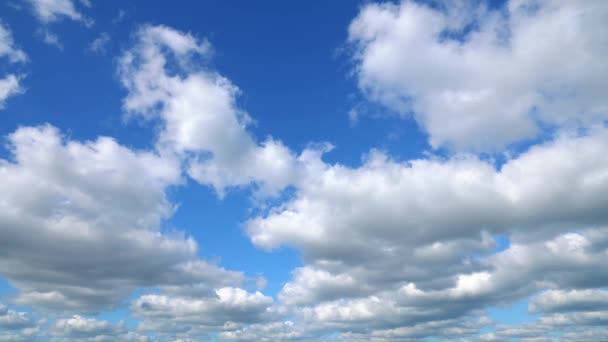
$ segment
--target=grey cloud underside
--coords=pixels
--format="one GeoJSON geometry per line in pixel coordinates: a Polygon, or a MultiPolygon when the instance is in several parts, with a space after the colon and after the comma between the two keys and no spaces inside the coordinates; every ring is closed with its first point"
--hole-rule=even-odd
{"type": "Polygon", "coordinates": [[[211,294],[214,286],[240,283],[243,276],[239,273],[226,271],[196,258],[197,244],[191,239],[170,231],[161,233],[161,224],[173,211],[173,207],[165,197],[165,187],[181,182],[179,165],[150,152],[135,152],[121,146],[108,137],[85,143],[64,140],[56,129],[50,126],[21,128],[9,137],[14,161],[1,160],[3,199],[0,204],[0,272],[20,291],[14,301],[20,304],[28,304],[54,310],[68,309],[78,312],[92,312],[113,307],[137,288],[165,286],[175,289],[202,284],[211,294]]]}

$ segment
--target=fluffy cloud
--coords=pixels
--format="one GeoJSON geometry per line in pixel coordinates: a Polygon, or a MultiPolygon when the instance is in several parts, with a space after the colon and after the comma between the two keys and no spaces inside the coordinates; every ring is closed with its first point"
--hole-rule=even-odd
{"type": "Polygon", "coordinates": [[[111,307],[139,287],[164,286],[186,286],[211,287],[227,283],[238,284],[242,278],[240,274],[226,271],[196,258],[197,244],[191,239],[162,228],[162,222],[175,210],[164,194],[167,187],[181,182],[179,163],[151,152],[133,151],[106,137],[87,142],[66,141],[53,126],[20,128],[8,137],[13,159],[0,161],[2,192],[0,203],[0,271],[20,292],[14,300],[18,303],[59,310],[66,309],[87,312],[111,307]]]}
{"type": "Polygon", "coordinates": [[[563,134],[554,140],[535,147],[515,158],[508,161],[497,170],[492,163],[473,156],[456,156],[446,159],[422,159],[405,162],[397,162],[378,152],[372,152],[365,163],[359,168],[325,164],[319,173],[314,173],[299,184],[296,197],[271,211],[267,216],[252,219],[246,227],[253,242],[260,247],[273,248],[283,244],[294,245],[302,249],[306,257],[329,260],[347,258],[360,261],[374,254],[404,256],[398,252],[413,254],[418,258],[438,262],[455,258],[464,250],[453,243],[470,243],[466,239],[475,239],[479,245],[468,244],[468,252],[491,247],[480,232],[485,231],[495,234],[526,231],[533,226],[537,232],[606,223],[605,194],[608,180],[605,176],[608,163],[603,151],[608,141],[608,129],[599,127],[584,135],[563,134]],[[408,248],[410,252],[402,251],[398,248],[408,248]],[[372,254],[357,253],[363,250],[372,254]],[[550,169],[552,177],[546,177],[550,169]]]}
{"type": "Polygon", "coordinates": [[[226,331],[219,334],[219,336],[222,340],[239,341],[279,341],[302,340],[312,340],[311,336],[315,336],[311,331],[307,331],[291,321],[283,321],[264,324],[253,324],[243,328],[226,331]]]}
{"type": "MultiPolygon", "coordinates": [[[[608,251],[605,238],[597,240],[597,229],[576,233],[565,233],[544,241],[515,243],[505,251],[483,258],[482,263],[489,267],[484,271],[458,274],[452,285],[442,289],[420,289],[413,283],[409,283],[396,290],[383,290],[379,287],[369,296],[354,296],[345,291],[344,295],[354,297],[329,300],[319,297],[291,313],[295,319],[287,328],[279,322],[242,328],[225,332],[221,335],[227,339],[255,340],[262,337],[291,332],[295,339],[303,331],[318,337],[340,331],[339,340],[354,341],[376,340],[381,341],[420,339],[432,336],[442,338],[474,338],[483,326],[493,326],[493,322],[484,317],[483,309],[490,306],[508,305],[543,289],[561,287],[586,289],[569,291],[549,290],[534,298],[531,305],[532,310],[546,313],[536,322],[515,328],[494,325],[496,332],[479,336],[480,340],[507,340],[511,338],[545,338],[546,334],[559,332],[571,336],[580,336],[582,326],[589,327],[587,334],[599,334],[596,328],[605,324],[607,317],[603,300],[604,292],[597,289],[608,285],[608,279],[602,269],[601,261],[608,251]]],[[[319,275],[310,275],[309,283],[319,282],[319,275]]],[[[296,273],[296,281],[303,283],[300,279],[305,273],[296,273]]]]}
{"type": "MultiPolygon", "coordinates": [[[[608,232],[604,228],[608,222],[605,194],[608,186],[608,162],[603,151],[608,142],[608,128],[596,127],[581,134],[562,133],[550,141],[533,147],[497,168],[492,162],[468,155],[397,162],[378,152],[372,152],[362,166],[355,168],[310,161],[310,173],[297,184],[294,197],[270,210],[267,215],[251,219],[246,227],[254,245],[268,249],[286,245],[300,249],[306,266],[295,270],[293,279],[283,287],[278,300],[294,309],[295,316],[326,331],[339,330],[363,340],[377,335],[389,339],[399,339],[398,331],[406,325],[430,325],[453,319],[464,333],[468,317],[479,317],[484,307],[506,305],[545,289],[568,288],[597,289],[608,285],[608,278],[602,270],[602,261],[608,250],[608,232]],[[509,236],[512,244],[504,251],[496,253],[495,235],[509,236]]],[[[434,336],[437,332],[420,328],[416,334],[434,336]]],[[[544,303],[542,294],[532,306],[539,307],[544,303]]],[[[584,315],[593,315],[591,305],[584,315]]]]}
{"type": "Polygon", "coordinates": [[[216,290],[214,296],[202,297],[168,296],[160,294],[151,294],[142,296],[133,302],[130,307],[132,314],[136,317],[142,319],[142,323],[137,327],[140,331],[156,333],[167,336],[198,340],[207,337],[208,333],[220,331],[233,325],[255,323],[268,320],[274,317],[271,306],[273,302],[272,298],[264,295],[260,292],[250,293],[240,288],[224,287],[216,290]]]}
{"type": "Polygon", "coordinates": [[[398,3],[367,4],[349,26],[349,42],[353,45],[359,87],[367,97],[388,107],[403,116],[413,115],[416,120],[430,135],[430,142],[433,147],[447,146],[455,149],[494,150],[512,142],[537,136],[540,126],[584,125],[608,118],[608,105],[602,92],[608,85],[607,41],[601,25],[608,15],[608,4],[601,0],[581,2],[561,1],[511,0],[500,10],[487,8],[486,2],[470,1],[437,1],[437,7],[407,0],[398,3]]]}
{"type": "Polygon", "coordinates": [[[549,290],[533,298],[530,304],[530,311],[535,312],[558,312],[608,310],[608,291],[592,289],[588,290],[572,290],[568,291],[560,290],[549,290]]]}
{"type": "Polygon", "coordinates": [[[124,322],[121,322],[115,326],[108,322],[94,319],[89,319],[76,315],[68,319],[61,319],[56,321],[51,328],[51,333],[56,336],[60,336],[70,338],[79,338],[84,339],[90,337],[106,336],[109,337],[119,335],[125,331],[124,322]]]}
{"type": "Polygon", "coordinates": [[[210,56],[212,50],[209,42],[164,26],[144,26],[137,33],[135,47],[124,54],[120,60],[119,73],[123,84],[129,92],[124,104],[125,109],[133,115],[139,115],[149,119],[159,118],[163,124],[158,139],[158,147],[162,150],[169,150],[188,157],[188,174],[201,183],[213,186],[221,196],[226,188],[256,184],[262,192],[273,194],[290,184],[295,179],[297,158],[286,146],[270,137],[259,144],[245,129],[252,119],[236,105],[236,97],[240,91],[229,80],[204,66],[204,60],[210,56]]]}

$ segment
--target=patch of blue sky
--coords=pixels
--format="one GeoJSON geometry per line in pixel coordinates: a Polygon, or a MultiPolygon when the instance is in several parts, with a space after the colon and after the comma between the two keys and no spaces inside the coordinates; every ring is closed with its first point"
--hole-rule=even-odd
{"type": "Polygon", "coordinates": [[[528,312],[528,308],[529,300],[523,299],[512,303],[503,307],[491,307],[487,309],[488,316],[497,323],[500,324],[515,326],[525,323],[532,322],[538,319],[540,315],[528,312]]]}

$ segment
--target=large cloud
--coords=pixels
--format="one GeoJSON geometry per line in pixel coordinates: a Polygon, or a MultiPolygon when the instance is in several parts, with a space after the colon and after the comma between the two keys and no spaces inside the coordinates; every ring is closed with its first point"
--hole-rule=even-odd
{"type": "Polygon", "coordinates": [[[608,15],[608,2],[597,0],[580,2],[566,1],[511,0],[499,10],[489,9],[484,1],[439,1],[433,6],[407,0],[399,3],[367,4],[352,22],[349,29],[349,40],[355,48],[356,72],[361,90],[372,100],[387,106],[403,116],[413,115],[418,122],[430,135],[430,142],[433,147],[446,146],[457,149],[494,150],[514,141],[533,137],[539,133],[539,126],[586,125],[593,121],[608,119],[608,104],[603,93],[608,85],[607,39],[602,25],[608,15]]]}
{"type": "MultiPolygon", "coordinates": [[[[296,197],[271,211],[267,216],[253,219],[248,223],[248,232],[255,244],[265,248],[273,248],[283,244],[290,244],[302,248],[306,257],[329,260],[347,258],[359,261],[379,253],[385,256],[400,255],[394,248],[407,248],[418,258],[439,262],[445,259],[452,259],[464,250],[458,246],[444,244],[442,240],[465,243],[460,239],[474,239],[481,243],[477,248],[482,250],[487,246],[479,232],[486,231],[493,234],[528,231],[531,227],[538,232],[606,223],[608,217],[605,211],[608,162],[603,149],[608,143],[608,129],[599,126],[586,135],[564,134],[549,142],[535,147],[515,158],[508,161],[497,170],[492,163],[473,156],[456,156],[446,159],[436,158],[397,162],[378,152],[372,152],[363,166],[356,168],[325,164],[299,183],[296,197]],[[361,255],[354,250],[365,250],[371,254],[361,255]]],[[[476,248],[470,244],[466,250],[472,251],[476,248]]]]}
{"type": "Polygon", "coordinates": [[[196,259],[197,244],[193,240],[162,228],[162,222],[175,210],[165,195],[166,188],[181,181],[179,163],[151,152],[133,151],[106,137],[84,143],[66,140],[53,126],[19,128],[9,138],[13,160],[0,160],[2,191],[0,203],[0,273],[21,291],[14,300],[19,303],[54,309],[68,309],[86,312],[111,307],[139,287],[182,285],[204,283],[208,286],[239,283],[242,277],[196,259]]]}
{"type": "MultiPolygon", "coordinates": [[[[279,296],[280,302],[292,307],[297,317],[317,326],[359,334],[361,338],[385,334],[398,340],[400,335],[393,329],[403,329],[404,325],[422,325],[456,319],[460,328],[467,327],[466,317],[477,316],[487,306],[506,305],[544,289],[569,288],[597,289],[608,285],[608,278],[602,270],[602,260],[607,250],[608,232],[604,228],[608,222],[607,212],[608,162],[604,152],[608,142],[608,128],[596,127],[583,133],[562,133],[552,140],[534,147],[496,168],[493,163],[469,155],[397,162],[378,152],[372,152],[364,164],[357,168],[325,164],[319,159],[297,186],[295,197],[270,210],[268,214],[249,220],[246,229],[254,244],[269,249],[285,245],[300,249],[306,265],[294,271],[294,278],[284,286],[279,296]],[[497,244],[492,237],[500,235],[510,237],[512,246],[495,255],[497,244]]],[[[426,329],[426,335],[438,334],[432,329],[426,329]]]]}

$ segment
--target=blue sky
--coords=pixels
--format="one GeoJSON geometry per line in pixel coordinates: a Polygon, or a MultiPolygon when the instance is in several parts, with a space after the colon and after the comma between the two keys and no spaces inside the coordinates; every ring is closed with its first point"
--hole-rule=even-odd
{"type": "Polygon", "coordinates": [[[608,7],[602,0],[577,3],[556,0],[341,2],[206,1],[169,4],[160,1],[28,0],[0,4],[0,175],[0,341],[79,341],[334,340],[338,341],[471,340],[487,341],[542,340],[600,341],[608,337],[608,274],[603,268],[608,238],[608,158],[608,105],[604,95],[608,82],[608,52],[602,24],[608,15],[608,7]]]}

